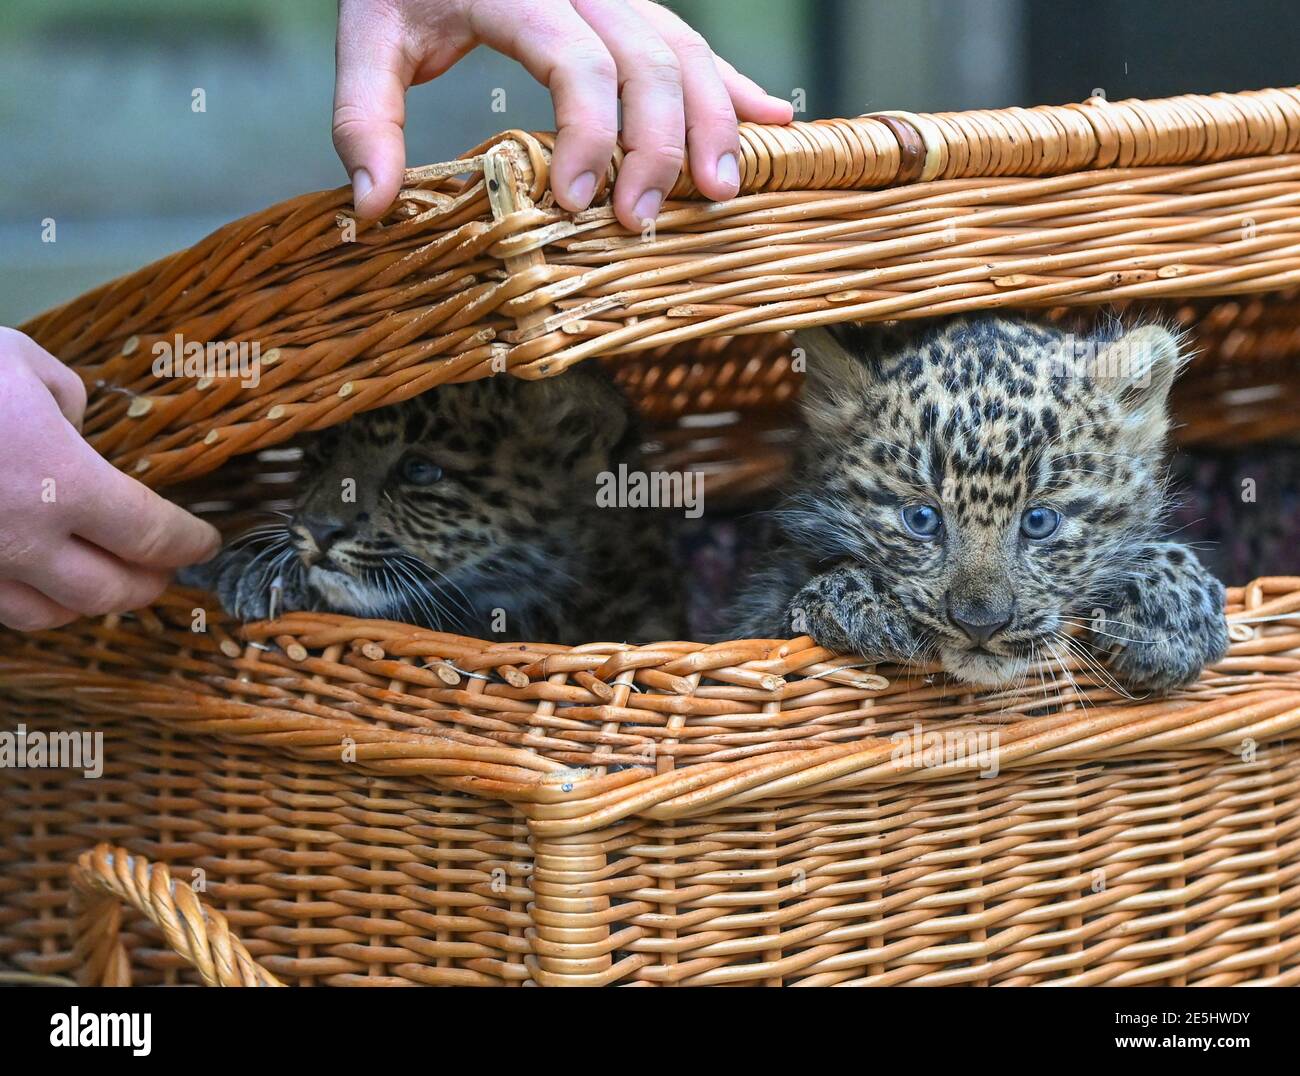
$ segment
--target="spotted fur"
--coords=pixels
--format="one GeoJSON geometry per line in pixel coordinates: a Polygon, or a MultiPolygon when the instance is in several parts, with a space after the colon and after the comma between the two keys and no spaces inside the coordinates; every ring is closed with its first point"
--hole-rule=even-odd
{"type": "Polygon", "coordinates": [[[612,384],[597,372],[580,369],[537,383],[504,376],[442,387],[392,407],[365,412],[315,437],[305,447],[302,497],[291,518],[237,541],[190,579],[214,588],[229,612],[247,620],[267,617],[274,583],[279,585],[282,610],[320,610],[401,621],[476,637],[569,643],[677,638],[681,635],[664,520],[655,511],[596,506],[597,476],[623,463],[638,467],[637,436],[628,406],[612,384]]]}
{"type": "Polygon", "coordinates": [[[951,675],[974,684],[1003,685],[1020,679],[1035,659],[1064,658],[1069,651],[1128,690],[1161,691],[1187,684],[1227,650],[1223,586],[1202,567],[1191,550],[1160,537],[1167,508],[1162,450],[1169,424],[1165,398],[1181,361],[1175,337],[1159,326],[1110,324],[1081,335],[1048,323],[1014,317],[982,316],[874,327],[843,327],[797,334],[807,359],[806,438],[790,499],[776,514],[770,555],[737,604],[735,635],[777,637],[805,632],[827,647],[880,660],[938,659],[951,675]],[[930,505],[939,517],[936,533],[922,538],[908,523],[934,521],[918,506],[930,505]],[[1060,521],[1048,537],[1035,536],[1053,512],[1060,521]],[[1106,674],[1098,657],[1115,650],[1106,674]]]}

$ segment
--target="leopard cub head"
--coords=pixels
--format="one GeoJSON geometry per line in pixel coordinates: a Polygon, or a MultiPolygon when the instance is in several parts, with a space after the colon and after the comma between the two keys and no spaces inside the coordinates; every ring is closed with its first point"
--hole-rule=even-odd
{"type": "Polygon", "coordinates": [[[589,521],[596,474],[609,466],[611,454],[628,429],[626,406],[611,384],[580,369],[544,381],[526,381],[505,375],[442,387],[399,404],[363,413],[312,438],[305,446],[301,498],[286,527],[295,557],[291,565],[318,607],[363,616],[410,619],[451,628],[474,623],[472,605],[519,608],[526,596],[563,577],[562,568],[589,521]]]}
{"type": "Polygon", "coordinates": [[[804,453],[802,493],[787,513],[788,526],[822,565],[849,559],[869,568],[880,592],[890,592],[911,619],[922,657],[935,656],[957,678],[983,685],[1003,685],[1025,675],[1032,661],[1064,652],[1069,625],[1084,624],[1134,562],[1141,543],[1155,535],[1165,508],[1163,447],[1168,429],[1167,394],[1180,364],[1178,341],[1161,325],[1109,325],[1082,334],[1031,319],[986,316],[875,327],[841,327],[798,333],[794,342],[806,352],[807,379],[804,408],[811,438],[804,453]]]}

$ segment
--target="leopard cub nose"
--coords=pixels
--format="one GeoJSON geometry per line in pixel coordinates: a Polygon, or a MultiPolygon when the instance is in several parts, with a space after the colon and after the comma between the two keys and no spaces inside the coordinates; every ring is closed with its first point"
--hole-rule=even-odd
{"type": "Polygon", "coordinates": [[[298,520],[299,525],[310,534],[318,550],[322,553],[327,552],[331,545],[348,531],[347,524],[332,518],[304,514],[298,520]]]}
{"type": "Polygon", "coordinates": [[[999,632],[1011,624],[1014,613],[1014,603],[996,609],[976,603],[954,605],[949,598],[945,600],[948,620],[976,645],[983,645],[999,632]]]}

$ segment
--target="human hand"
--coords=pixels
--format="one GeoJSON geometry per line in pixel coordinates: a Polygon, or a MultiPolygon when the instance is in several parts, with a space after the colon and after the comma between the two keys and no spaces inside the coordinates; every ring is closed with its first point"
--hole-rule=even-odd
{"type": "Polygon", "coordinates": [[[0,486],[0,624],[23,631],[62,626],[80,615],[127,611],[148,604],[165,588],[173,568],[207,559],[217,552],[221,540],[217,530],[125,475],[99,456],[79,434],[87,395],[79,377],[25,335],[0,326],[0,444],[5,445],[7,465],[0,486]]]}
{"type": "Polygon", "coordinates": [[[792,120],[791,103],[771,96],[714,53],[703,38],[669,10],[647,0],[340,0],[333,130],[335,146],[351,178],[357,211],[365,219],[381,216],[399,192],[405,161],[403,133],[406,89],[440,76],[480,43],[519,61],[553,96],[557,134],[550,182],[557,202],[571,212],[587,207],[618,143],[617,102],[622,90],[624,159],[615,185],[613,207],[620,222],[634,231],[654,217],[681,170],[684,147],[689,153],[693,181],[704,196],[718,201],[735,196],[739,187],[737,118],[778,125],[792,120]]]}

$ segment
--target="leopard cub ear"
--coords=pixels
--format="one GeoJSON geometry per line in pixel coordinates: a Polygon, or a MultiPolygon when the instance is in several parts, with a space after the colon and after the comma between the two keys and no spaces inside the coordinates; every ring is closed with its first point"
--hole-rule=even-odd
{"type": "Polygon", "coordinates": [[[814,430],[831,434],[847,425],[858,408],[870,381],[870,373],[854,342],[852,334],[841,327],[823,327],[795,331],[792,343],[792,360],[801,364],[805,377],[802,406],[805,417],[814,430]]]}
{"type": "Polygon", "coordinates": [[[1186,358],[1180,354],[1178,337],[1160,325],[1149,324],[1137,327],[1097,349],[1087,371],[1097,388],[1112,395],[1120,405],[1122,417],[1121,432],[1127,437],[1135,451],[1156,451],[1164,440],[1169,428],[1168,398],[1171,387],[1186,358]]]}
{"type": "Polygon", "coordinates": [[[1149,324],[1134,328],[1118,338],[1097,348],[1087,372],[1098,386],[1111,391],[1130,411],[1142,411],[1154,414],[1163,411],[1170,388],[1184,361],[1180,354],[1178,341],[1174,334],[1160,325],[1149,324]]]}
{"type": "Polygon", "coordinates": [[[549,451],[558,453],[576,462],[600,463],[634,431],[631,408],[627,400],[604,372],[594,368],[577,367],[559,375],[522,384],[522,399],[532,435],[549,451]]]}

